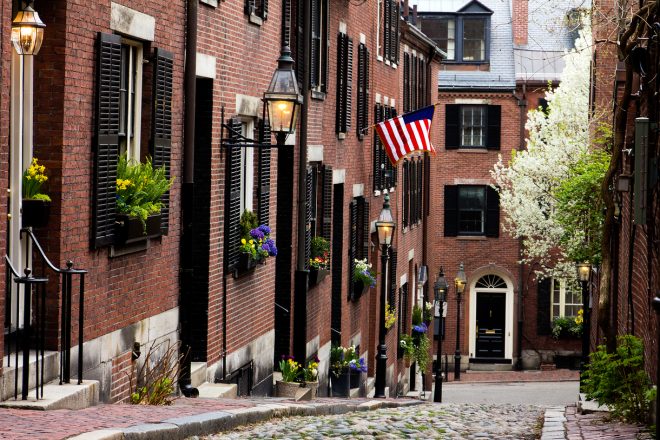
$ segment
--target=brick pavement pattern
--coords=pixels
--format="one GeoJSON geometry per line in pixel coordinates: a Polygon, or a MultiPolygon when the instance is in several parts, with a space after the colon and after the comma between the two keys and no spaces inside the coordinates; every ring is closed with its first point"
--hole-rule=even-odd
{"type": "Polygon", "coordinates": [[[576,405],[566,406],[565,415],[566,419],[565,426],[566,427],[565,438],[569,440],[649,440],[653,438],[651,434],[643,426],[637,425],[626,424],[610,419],[609,413],[603,412],[597,412],[586,414],[578,414],[576,405]]]}

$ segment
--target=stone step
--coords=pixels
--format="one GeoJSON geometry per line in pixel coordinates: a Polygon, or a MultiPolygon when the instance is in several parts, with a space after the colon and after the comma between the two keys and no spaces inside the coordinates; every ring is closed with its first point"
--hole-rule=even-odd
{"type": "Polygon", "coordinates": [[[468,370],[465,372],[467,373],[470,371],[486,372],[489,371],[513,371],[513,365],[509,363],[510,364],[486,363],[469,363],[468,370]]]}
{"type": "Polygon", "coordinates": [[[583,414],[588,414],[596,412],[610,412],[610,408],[606,405],[600,405],[597,401],[591,400],[587,400],[585,393],[579,393],[578,397],[577,408],[578,413],[583,414]]]}
{"type": "MultiPolygon", "coordinates": [[[[14,397],[15,373],[18,368],[18,386],[16,391],[20,397],[22,390],[22,376],[23,368],[22,353],[19,353],[18,364],[14,355],[7,355],[3,357],[2,365],[4,366],[0,378],[0,402],[14,397]]],[[[59,352],[55,351],[48,351],[44,353],[44,383],[47,384],[57,378],[59,378],[59,352]]],[[[37,356],[35,351],[31,351],[29,358],[29,385],[28,387],[31,391],[36,385],[37,356]]],[[[42,362],[41,357],[39,357],[39,374],[41,374],[42,362]]]]}
{"type": "Polygon", "coordinates": [[[207,382],[198,386],[199,394],[199,398],[224,398],[235,399],[237,396],[237,385],[235,384],[209,383],[207,382]]]}
{"type": "Polygon", "coordinates": [[[207,382],[207,362],[191,362],[191,386],[197,388],[206,382],[207,382]]]}
{"type": "Polygon", "coordinates": [[[30,391],[27,400],[21,400],[20,395],[16,401],[12,398],[6,401],[0,402],[0,407],[40,410],[50,410],[63,409],[76,410],[86,408],[95,405],[99,402],[99,394],[100,386],[98,381],[90,380],[84,380],[79,386],[76,381],[69,384],[63,384],[61,385],[57,382],[52,382],[44,386],[43,391],[44,398],[37,400],[35,390],[30,391]]]}

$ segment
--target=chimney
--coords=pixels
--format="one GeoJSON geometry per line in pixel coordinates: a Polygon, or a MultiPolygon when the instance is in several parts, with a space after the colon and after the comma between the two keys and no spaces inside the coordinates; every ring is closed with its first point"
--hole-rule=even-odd
{"type": "Polygon", "coordinates": [[[409,0],[404,0],[403,3],[403,16],[406,21],[408,21],[409,11],[409,0]]]}
{"type": "Polygon", "coordinates": [[[514,45],[528,45],[528,23],[529,19],[528,14],[528,0],[512,0],[512,12],[513,34],[513,39],[514,45]]]}
{"type": "Polygon", "coordinates": [[[416,25],[417,25],[417,4],[413,5],[413,24],[416,25]]]}

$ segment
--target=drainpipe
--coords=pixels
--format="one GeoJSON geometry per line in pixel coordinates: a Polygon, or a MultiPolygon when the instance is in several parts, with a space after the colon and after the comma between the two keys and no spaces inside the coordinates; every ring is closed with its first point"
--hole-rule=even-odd
{"type": "Polygon", "coordinates": [[[306,43],[311,40],[311,9],[308,1],[303,3],[303,37],[304,45],[303,62],[305,66],[302,83],[302,91],[303,101],[301,109],[301,116],[299,142],[299,157],[297,221],[297,244],[296,267],[294,283],[294,317],[293,348],[294,356],[300,363],[306,359],[306,346],[307,306],[308,272],[305,268],[306,264],[305,258],[306,220],[306,182],[307,148],[308,114],[310,74],[309,64],[310,56],[310,45],[306,43]]]}
{"type": "MultiPolygon", "coordinates": [[[[196,82],[196,60],[198,0],[187,0],[186,51],[184,77],[184,92],[185,96],[184,109],[183,180],[181,205],[182,231],[180,247],[181,251],[181,261],[192,261],[192,246],[188,245],[193,232],[192,227],[194,184],[194,156],[195,134],[196,82]]],[[[191,385],[191,359],[188,345],[193,341],[185,332],[182,336],[183,341],[187,346],[182,346],[182,354],[188,353],[182,364],[179,380],[179,384],[182,394],[187,397],[195,397],[199,396],[199,391],[191,385]]],[[[189,310],[185,306],[180,309],[182,329],[189,328],[191,318],[189,310]]],[[[183,295],[184,284],[182,277],[188,277],[192,268],[185,268],[182,263],[182,273],[180,277],[180,299],[183,295]]],[[[179,304],[181,308],[181,298],[179,304]]]]}
{"type": "MultiPolygon", "coordinates": [[[[518,336],[517,353],[517,357],[515,369],[519,371],[523,369],[522,360],[523,326],[523,279],[524,275],[523,264],[519,264],[518,300],[517,321],[517,332],[518,336]]],[[[514,92],[513,96],[517,101],[519,108],[519,136],[520,142],[518,148],[519,151],[523,151],[525,147],[524,141],[525,137],[525,126],[527,110],[526,89],[526,83],[522,83],[522,97],[518,97],[514,92]]],[[[523,241],[519,238],[518,245],[518,260],[522,261],[523,245],[523,241]]]]}

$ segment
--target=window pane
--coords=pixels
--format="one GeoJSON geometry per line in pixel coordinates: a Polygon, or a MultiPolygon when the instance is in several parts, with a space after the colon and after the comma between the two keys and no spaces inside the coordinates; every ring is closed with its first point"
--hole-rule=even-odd
{"type": "Polygon", "coordinates": [[[437,44],[439,48],[447,53],[447,60],[455,60],[455,20],[446,18],[443,19],[431,18],[422,21],[422,30],[437,44]]]}
{"type": "Polygon", "coordinates": [[[480,234],[484,234],[485,196],[485,187],[460,186],[459,189],[459,233],[480,234]]]}
{"type": "Polygon", "coordinates": [[[560,308],[559,304],[557,304],[552,306],[552,319],[562,316],[560,314],[560,308]]]}
{"type": "Polygon", "coordinates": [[[480,147],[485,147],[485,121],[486,111],[485,107],[479,106],[463,106],[461,109],[461,146],[480,147]]]}
{"type": "Polygon", "coordinates": [[[485,60],[485,27],[486,19],[463,19],[463,61],[481,61],[485,60]]]}

